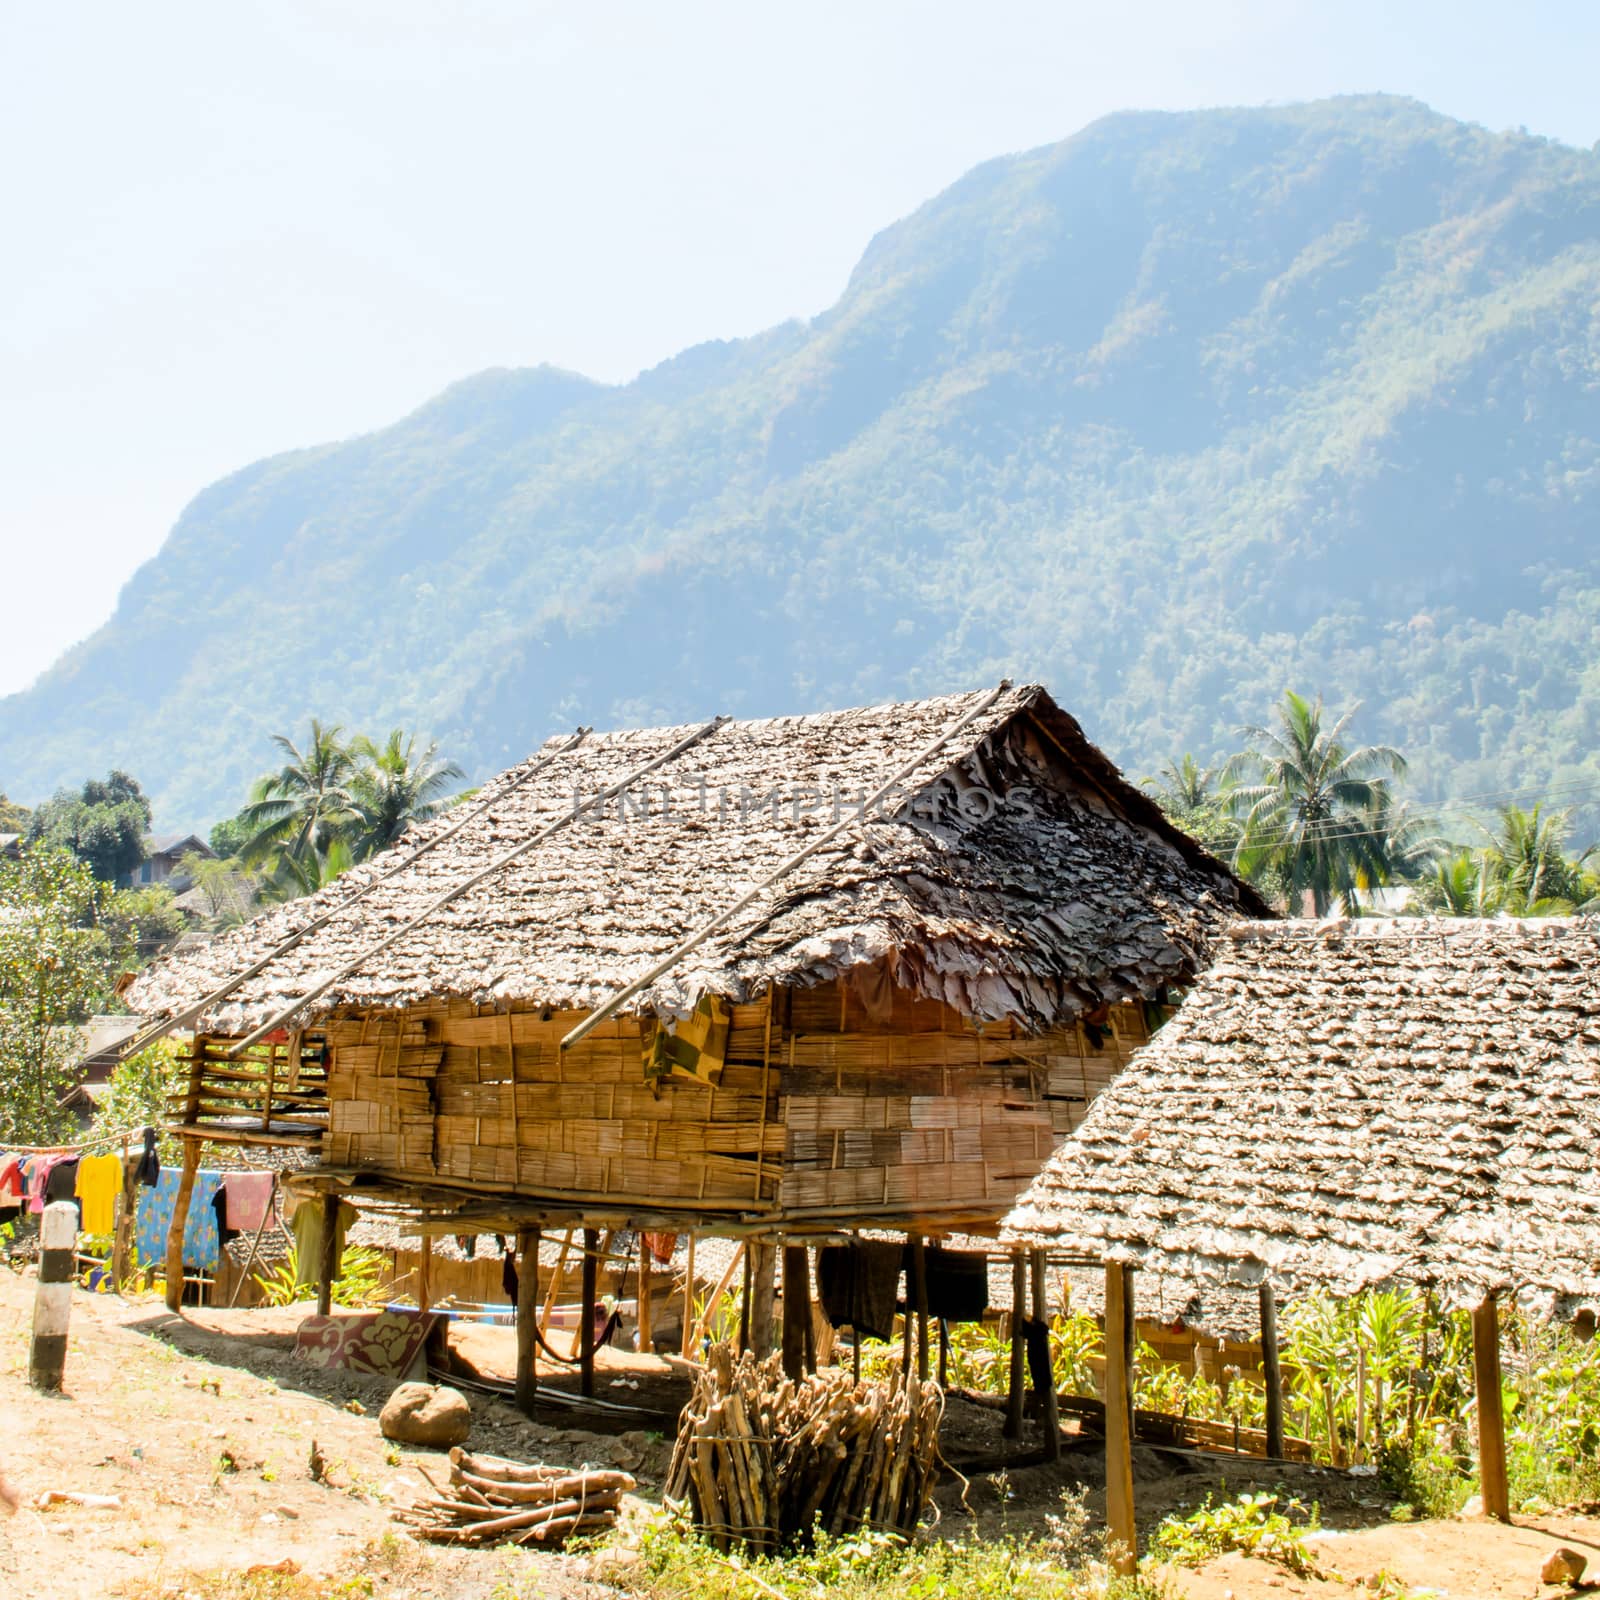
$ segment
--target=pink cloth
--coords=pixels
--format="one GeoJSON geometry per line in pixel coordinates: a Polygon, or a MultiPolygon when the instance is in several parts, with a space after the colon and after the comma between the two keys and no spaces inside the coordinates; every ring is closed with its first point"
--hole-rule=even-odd
{"type": "Polygon", "coordinates": [[[270,1172],[227,1173],[223,1179],[227,1229],[253,1233],[261,1226],[271,1203],[274,1185],[274,1174],[270,1172]]]}

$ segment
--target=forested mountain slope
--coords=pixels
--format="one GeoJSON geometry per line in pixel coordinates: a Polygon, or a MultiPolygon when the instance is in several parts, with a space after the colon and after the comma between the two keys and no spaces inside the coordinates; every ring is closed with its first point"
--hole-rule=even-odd
{"type": "Polygon", "coordinates": [[[873,240],[833,309],[746,340],[700,346],[620,387],[546,369],[481,373],[381,433],[263,461],[203,491],[124,593],[114,618],[24,693],[0,702],[0,787],[23,799],[117,763],[141,777],[167,826],[200,824],[231,809],[267,758],[266,735],[316,714],[377,731],[399,721],[431,734],[476,777],[509,762],[557,727],[813,708],[1020,676],[1041,678],[1135,776],[1171,752],[1229,748],[1236,724],[1260,719],[1286,683],[1369,705],[1358,734],[1404,747],[1425,794],[1600,779],[1600,155],[1461,125],[1412,102],[1373,96],[1278,109],[1115,115],[1054,146],[986,163],[873,240]]]}

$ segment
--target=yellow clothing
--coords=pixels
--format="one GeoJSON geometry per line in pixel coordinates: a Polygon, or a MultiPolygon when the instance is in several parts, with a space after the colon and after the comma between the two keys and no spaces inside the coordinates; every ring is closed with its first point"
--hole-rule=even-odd
{"type": "Polygon", "coordinates": [[[114,1154],[83,1157],[79,1162],[74,1193],[82,1205],[82,1232],[90,1234],[107,1234],[113,1231],[115,1223],[115,1201],[122,1188],[124,1175],[121,1158],[114,1154]]]}

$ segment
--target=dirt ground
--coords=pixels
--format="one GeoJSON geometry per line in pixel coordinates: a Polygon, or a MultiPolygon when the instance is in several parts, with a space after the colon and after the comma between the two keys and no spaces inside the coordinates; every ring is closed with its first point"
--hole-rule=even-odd
{"type": "MultiPolygon", "coordinates": [[[[34,1274],[0,1268],[0,1470],[19,1508],[0,1512],[0,1594],[11,1600],[118,1595],[134,1600],[174,1600],[207,1592],[196,1576],[292,1562],[301,1573],[328,1576],[330,1594],[359,1574],[391,1600],[599,1600],[618,1591],[591,1579],[586,1557],[516,1551],[449,1550],[419,1546],[393,1526],[390,1510],[424,1491],[416,1466],[440,1472],[439,1454],[394,1447],[376,1425],[389,1381],[310,1368],[292,1355],[294,1329],[307,1309],[167,1312],[158,1300],[75,1295],[64,1396],[42,1397],[26,1384],[34,1274]],[[56,1490],[116,1497],[112,1508],[38,1504],[56,1490]],[[325,1482],[311,1473],[313,1440],[328,1464],[325,1482]]],[[[1168,1593],[1206,1600],[1431,1593],[1464,1599],[1561,1593],[1538,1583],[1543,1556],[1562,1542],[1600,1563],[1600,1521],[1571,1515],[1519,1518],[1511,1528],[1476,1520],[1396,1524],[1374,1479],[1208,1453],[1139,1447],[1135,1487],[1142,1530],[1169,1513],[1260,1488],[1319,1504],[1325,1532],[1312,1541],[1320,1563],[1338,1578],[1305,1581],[1236,1554],[1167,1578],[1168,1593]]],[[[598,1394],[631,1410],[593,1418],[549,1405],[535,1422],[475,1388],[473,1448],[534,1460],[625,1467],[641,1480],[636,1518],[658,1497],[675,1416],[688,1391],[685,1375],[657,1358],[602,1351],[598,1394]]],[[[1096,1519],[1104,1507],[1099,1441],[1067,1448],[1058,1466],[1004,1470],[993,1463],[1005,1450],[999,1413],[951,1397],[943,1436],[946,1455],[969,1468],[939,1487],[940,1532],[1033,1532],[1078,1488],[1096,1519]]],[[[459,1329],[452,1349],[466,1379],[506,1377],[514,1349],[507,1330],[459,1329]]],[[[548,1390],[574,1390],[571,1374],[547,1376],[548,1390]]]]}

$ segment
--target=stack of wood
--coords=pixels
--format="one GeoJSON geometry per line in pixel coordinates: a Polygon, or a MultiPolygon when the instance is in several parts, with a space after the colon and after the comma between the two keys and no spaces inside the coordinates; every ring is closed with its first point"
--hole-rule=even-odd
{"type": "Polygon", "coordinates": [[[794,1382],[784,1376],[778,1356],[761,1361],[721,1344],[713,1349],[683,1415],[667,1484],[669,1499],[688,1500],[695,1523],[719,1550],[741,1545],[768,1552],[808,1537],[816,1526],[835,1536],[866,1526],[908,1534],[919,1524],[935,1484],[942,1395],[936,1385],[911,1378],[890,1383],[855,1382],[846,1372],[831,1369],[794,1382]]]}
{"type": "Polygon", "coordinates": [[[614,1526],[621,1495],[636,1488],[635,1479],[625,1472],[587,1470],[523,1463],[499,1457],[468,1453],[458,1446],[450,1451],[451,1468],[449,1486],[443,1488],[424,1472],[432,1494],[395,1513],[395,1520],[405,1523],[417,1537],[435,1542],[464,1543],[532,1542],[555,1548],[574,1534],[594,1534],[614,1526]]]}

